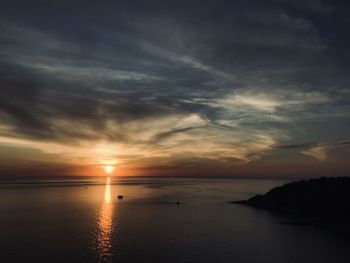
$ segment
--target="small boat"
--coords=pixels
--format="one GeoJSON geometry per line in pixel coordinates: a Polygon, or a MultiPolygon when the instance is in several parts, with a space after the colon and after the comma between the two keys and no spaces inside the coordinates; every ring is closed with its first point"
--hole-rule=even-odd
{"type": "Polygon", "coordinates": [[[123,195],[118,195],[117,198],[119,199],[123,199],[123,195]]]}

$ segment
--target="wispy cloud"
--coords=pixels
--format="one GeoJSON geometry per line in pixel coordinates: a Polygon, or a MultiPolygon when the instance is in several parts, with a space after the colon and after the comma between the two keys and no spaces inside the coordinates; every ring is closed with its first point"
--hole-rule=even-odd
{"type": "Polygon", "coordinates": [[[310,156],[319,161],[324,161],[328,159],[329,157],[329,153],[334,152],[334,150],[344,148],[349,148],[348,146],[350,145],[350,141],[346,140],[342,141],[340,141],[324,143],[317,143],[313,142],[296,144],[284,145],[280,145],[276,146],[276,148],[284,150],[295,150],[306,149],[301,151],[302,154],[310,156]]]}
{"type": "Polygon", "coordinates": [[[327,159],[327,148],[325,147],[320,146],[316,146],[304,151],[302,151],[303,154],[308,155],[314,158],[319,161],[323,161],[327,159]]]}
{"type": "Polygon", "coordinates": [[[288,89],[273,89],[262,91],[258,89],[252,89],[246,88],[241,90],[237,90],[232,94],[227,95],[223,98],[211,103],[211,105],[228,109],[241,108],[248,108],[259,111],[270,113],[274,113],[278,110],[287,109],[293,111],[301,110],[310,105],[315,105],[330,102],[330,99],[325,95],[319,92],[305,92],[301,90],[293,90],[293,93],[288,89]]]}

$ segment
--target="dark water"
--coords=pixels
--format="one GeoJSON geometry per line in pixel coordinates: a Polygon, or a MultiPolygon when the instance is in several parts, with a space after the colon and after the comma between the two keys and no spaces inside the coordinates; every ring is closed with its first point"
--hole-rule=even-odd
{"type": "Polygon", "coordinates": [[[121,178],[57,179],[0,182],[0,262],[182,262],[296,262],[300,263],[307,262],[350,262],[350,242],[346,237],[330,232],[312,227],[284,225],[285,219],[263,211],[227,203],[226,201],[244,199],[286,182],[279,180],[204,179],[144,178],[121,178]],[[120,194],[125,196],[122,201],[115,198],[120,194]],[[180,201],[181,205],[177,206],[175,201],[180,201]]]}

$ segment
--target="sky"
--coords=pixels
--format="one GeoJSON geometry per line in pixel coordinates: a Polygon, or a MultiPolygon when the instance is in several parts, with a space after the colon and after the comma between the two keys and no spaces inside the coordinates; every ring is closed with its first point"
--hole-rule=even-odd
{"type": "Polygon", "coordinates": [[[177,1],[64,1],[36,1],[2,0],[0,12],[0,176],[31,175],[99,175],[106,164],[115,166],[115,175],[228,176],[283,176],[336,176],[347,175],[350,167],[350,32],[349,1],[295,0],[177,1]]]}

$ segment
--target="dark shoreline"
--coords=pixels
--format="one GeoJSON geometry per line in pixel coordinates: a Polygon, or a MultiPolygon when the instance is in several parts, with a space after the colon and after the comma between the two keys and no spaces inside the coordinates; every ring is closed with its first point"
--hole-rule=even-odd
{"type": "Polygon", "coordinates": [[[253,208],[266,210],[286,218],[285,224],[300,226],[315,226],[334,231],[350,234],[350,178],[346,177],[321,177],[321,178],[305,180],[288,183],[282,186],[274,188],[262,195],[257,195],[252,197],[247,200],[232,201],[229,203],[248,206],[253,208]]]}

